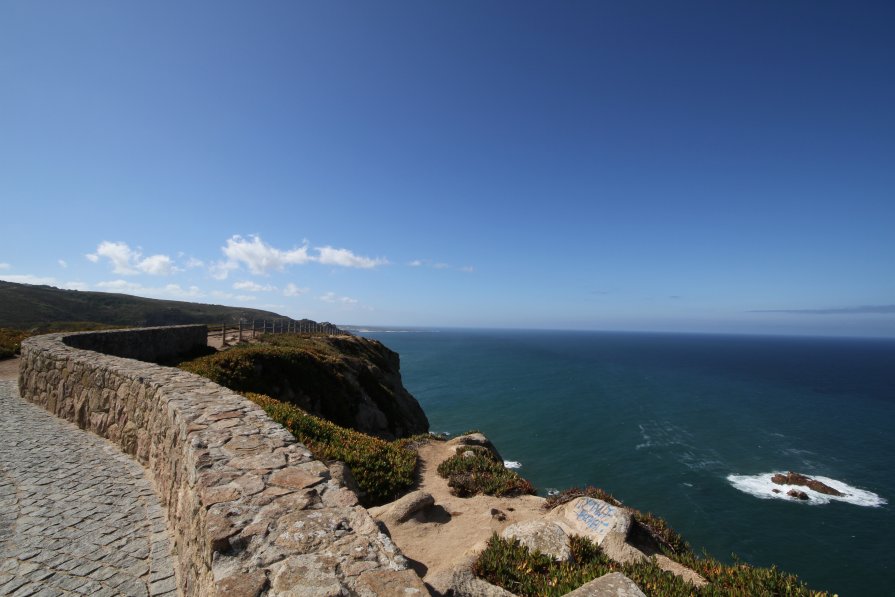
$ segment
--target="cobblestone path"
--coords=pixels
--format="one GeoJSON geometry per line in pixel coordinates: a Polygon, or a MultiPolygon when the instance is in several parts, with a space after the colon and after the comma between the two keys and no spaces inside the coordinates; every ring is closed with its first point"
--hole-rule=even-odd
{"type": "Polygon", "coordinates": [[[15,381],[0,381],[0,594],[18,597],[71,595],[110,596],[173,596],[177,594],[164,513],[142,467],[107,441],[58,418],[19,397],[15,381]]]}

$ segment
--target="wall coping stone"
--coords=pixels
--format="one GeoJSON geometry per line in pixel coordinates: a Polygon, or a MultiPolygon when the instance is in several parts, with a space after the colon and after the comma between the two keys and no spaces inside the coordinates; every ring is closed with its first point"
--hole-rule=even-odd
{"type": "Polygon", "coordinates": [[[270,419],[261,408],[245,398],[200,376],[145,361],[171,357],[173,352],[186,352],[207,339],[207,328],[203,325],[43,335],[23,340],[19,380],[20,394],[59,416],[116,443],[145,467],[168,514],[168,526],[173,538],[179,592],[191,596],[284,596],[377,595],[376,586],[401,586],[413,594],[427,594],[422,580],[408,572],[407,560],[358,503],[356,495],[330,477],[329,470],[284,428],[270,419]]]}

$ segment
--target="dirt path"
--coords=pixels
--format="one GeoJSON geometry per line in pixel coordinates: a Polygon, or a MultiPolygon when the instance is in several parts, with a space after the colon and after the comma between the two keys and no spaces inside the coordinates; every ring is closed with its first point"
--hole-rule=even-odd
{"type": "Polygon", "coordinates": [[[0,360],[0,380],[17,380],[18,378],[19,361],[20,361],[19,357],[0,360]]]}
{"type": "Polygon", "coordinates": [[[386,525],[393,540],[427,583],[437,576],[461,565],[484,548],[485,544],[494,532],[498,533],[511,524],[541,517],[544,499],[536,496],[524,496],[509,498],[482,496],[462,499],[451,494],[447,481],[437,474],[437,466],[456,452],[456,446],[446,442],[431,442],[420,448],[420,480],[418,488],[432,495],[436,504],[422,513],[421,520],[414,519],[398,524],[387,520],[388,505],[370,509],[371,514],[386,525]],[[499,510],[505,517],[504,521],[491,514],[493,509],[499,510]]]}

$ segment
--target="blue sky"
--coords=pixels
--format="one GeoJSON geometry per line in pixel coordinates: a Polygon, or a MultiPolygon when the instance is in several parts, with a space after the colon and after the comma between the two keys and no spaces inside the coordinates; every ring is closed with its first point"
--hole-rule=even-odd
{"type": "Polygon", "coordinates": [[[272,309],[287,315],[354,324],[550,328],[895,336],[895,4],[859,2],[226,2],[154,3],[9,1],[0,4],[0,279],[272,309]]]}

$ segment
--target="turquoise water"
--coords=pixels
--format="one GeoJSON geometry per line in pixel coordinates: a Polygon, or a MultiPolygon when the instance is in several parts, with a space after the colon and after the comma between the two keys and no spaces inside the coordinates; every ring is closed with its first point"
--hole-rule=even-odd
{"type": "Polygon", "coordinates": [[[520,471],[541,491],[591,484],[602,487],[632,506],[662,515],[695,546],[729,562],[731,552],[756,565],[774,565],[798,574],[813,587],[848,595],[888,595],[895,584],[892,541],[895,523],[891,502],[895,497],[895,432],[895,341],[619,333],[446,330],[397,333],[365,332],[401,354],[403,381],[425,409],[433,430],[457,433],[476,427],[493,439],[505,459],[521,463],[520,471]],[[790,470],[827,478],[850,494],[848,500],[811,505],[777,497],[770,492],[769,473],[790,470]]]}

